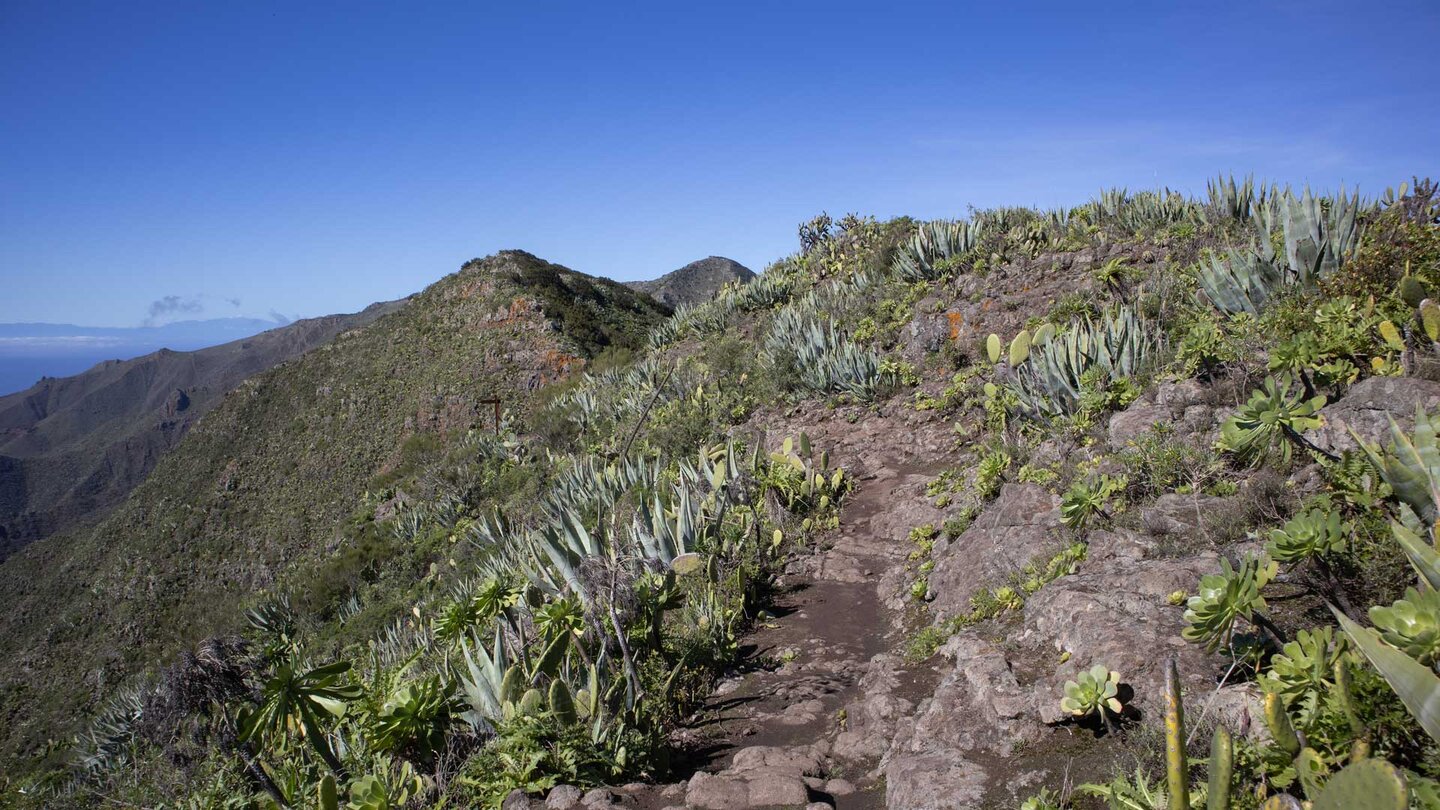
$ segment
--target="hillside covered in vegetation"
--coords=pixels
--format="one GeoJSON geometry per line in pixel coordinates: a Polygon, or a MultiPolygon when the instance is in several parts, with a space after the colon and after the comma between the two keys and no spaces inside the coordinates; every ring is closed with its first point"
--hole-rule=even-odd
{"type": "Polygon", "coordinates": [[[40,806],[333,807],[657,807],[1136,808],[1440,808],[1440,563],[1434,525],[1440,510],[1440,207],[1435,183],[1419,180],[1373,199],[1219,179],[1200,200],[1169,191],[1109,190],[1072,209],[990,209],[953,222],[820,217],[800,227],[800,251],[666,319],[652,301],[516,252],[470,263],[389,317],[240,387],[97,532],[28,548],[0,567],[7,802],[40,806]],[[498,395],[505,418],[492,426],[483,401],[498,395]],[[65,720],[81,710],[90,718],[71,741],[65,720]]]}
{"type": "Polygon", "coordinates": [[[93,522],[106,513],[147,476],[160,457],[179,443],[191,425],[247,377],[299,356],[349,330],[360,327],[404,305],[404,301],[377,303],[358,313],[307,319],[196,351],[160,350],[127,360],[107,361],[72,377],[44,379],[28,389],[0,397],[0,561],[16,548],[81,523],[93,522]]]}

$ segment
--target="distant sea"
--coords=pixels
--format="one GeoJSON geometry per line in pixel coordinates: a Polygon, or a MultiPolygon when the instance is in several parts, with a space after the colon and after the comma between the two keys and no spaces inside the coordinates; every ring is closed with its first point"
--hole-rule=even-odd
{"type": "Polygon", "coordinates": [[[86,327],[67,324],[30,323],[0,323],[0,396],[27,389],[44,377],[66,377],[81,373],[103,361],[134,358],[165,348],[181,351],[190,351],[245,338],[288,322],[250,318],[223,318],[219,319],[183,321],[158,326],[138,327],[86,327]]]}
{"type": "Polygon", "coordinates": [[[0,354],[0,396],[29,388],[45,376],[62,377],[78,374],[105,360],[118,359],[114,351],[101,354],[69,354],[54,356],[30,356],[16,357],[0,354]]]}

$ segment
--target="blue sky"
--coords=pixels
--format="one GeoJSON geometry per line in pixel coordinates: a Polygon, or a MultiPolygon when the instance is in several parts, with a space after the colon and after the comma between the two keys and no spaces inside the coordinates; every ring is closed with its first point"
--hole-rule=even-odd
{"type": "Polygon", "coordinates": [[[100,3],[0,0],[0,320],[136,326],[168,295],[188,303],[184,318],[349,311],[418,290],[473,257],[516,246],[582,271],[624,279],[651,277],[708,254],[727,255],[757,269],[795,248],[795,224],[819,212],[961,216],[968,205],[1081,203],[1103,184],[1203,190],[1205,178],[1222,170],[1332,188],[1342,180],[1374,195],[1414,174],[1440,174],[1439,3],[987,3],[981,4],[635,3],[100,3]]]}

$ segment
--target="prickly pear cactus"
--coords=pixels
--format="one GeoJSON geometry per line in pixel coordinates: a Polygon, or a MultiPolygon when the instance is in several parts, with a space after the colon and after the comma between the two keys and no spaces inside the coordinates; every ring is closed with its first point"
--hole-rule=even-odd
{"type": "Polygon", "coordinates": [[[549,703],[552,714],[564,724],[572,724],[578,721],[578,712],[571,691],[565,682],[557,678],[552,683],[549,690],[549,703]]]}
{"type": "Polygon", "coordinates": [[[1030,333],[1026,330],[1022,330],[1015,338],[1012,342],[1009,348],[1009,362],[1012,367],[1017,366],[1025,362],[1029,356],[1032,342],[1030,333]]]}
{"type": "Polygon", "coordinates": [[[1313,801],[1314,810],[1352,810],[1357,807],[1369,810],[1405,810],[1408,805],[1408,793],[1404,777],[1399,770],[1389,763],[1379,759],[1368,759],[1349,765],[1331,777],[1313,801]]]}
{"type": "Polygon", "coordinates": [[[1397,292],[1400,298],[1412,307],[1418,307],[1427,296],[1424,286],[1417,278],[1408,275],[1401,279],[1397,292]]]}
{"type": "Polygon", "coordinates": [[[1403,350],[1405,346],[1403,339],[1396,325],[1391,320],[1385,320],[1380,323],[1378,327],[1379,333],[1389,348],[1399,351],[1403,350]]]}
{"type": "Polygon", "coordinates": [[[1429,299],[1424,299],[1418,307],[1418,318],[1424,334],[1433,342],[1440,342],[1440,305],[1429,299]]]}
{"type": "Polygon", "coordinates": [[[995,364],[999,362],[1001,357],[1001,349],[1002,345],[1000,337],[992,332],[987,339],[986,345],[987,355],[991,363],[995,364]]]}
{"type": "Polygon", "coordinates": [[[1223,725],[1217,725],[1212,741],[1209,765],[1209,777],[1207,795],[1207,810],[1229,810],[1231,785],[1233,770],[1233,742],[1230,734],[1223,725]]]}
{"type": "Polygon", "coordinates": [[[1165,707],[1164,724],[1166,743],[1166,759],[1167,787],[1170,798],[1167,810],[1189,810],[1189,786],[1188,765],[1184,745],[1185,736],[1184,709],[1176,660],[1172,658],[1167,661],[1165,672],[1165,707]]]}
{"type": "Polygon", "coordinates": [[[327,774],[320,782],[318,790],[318,806],[320,810],[338,810],[338,795],[336,782],[333,776],[327,774]]]}
{"type": "Polygon", "coordinates": [[[1283,701],[1277,693],[1266,693],[1264,705],[1264,720],[1276,745],[1288,756],[1295,757],[1300,753],[1301,747],[1299,739],[1285,709],[1283,701]]]}

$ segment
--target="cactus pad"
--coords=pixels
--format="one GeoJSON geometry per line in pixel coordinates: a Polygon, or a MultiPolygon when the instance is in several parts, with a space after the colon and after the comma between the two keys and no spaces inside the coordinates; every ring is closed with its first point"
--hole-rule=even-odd
{"type": "Polygon", "coordinates": [[[1404,810],[1408,805],[1408,792],[1403,775],[1392,765],[1380,759],[1367,759],[1348,766],[1331,777],[1314,801],[1314,810],[1351,810],[1355,808],[1368,808],[1372,810],[1404,810]]]}

